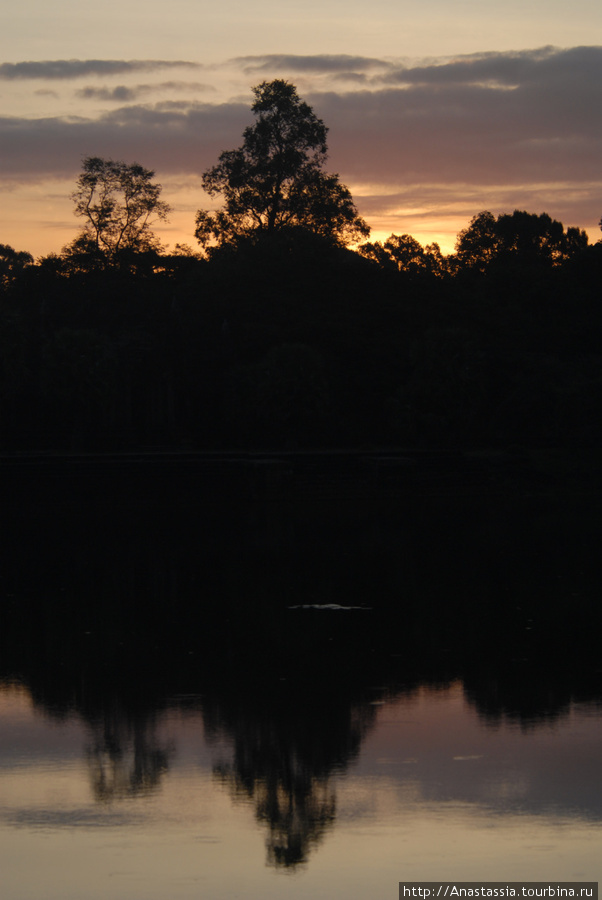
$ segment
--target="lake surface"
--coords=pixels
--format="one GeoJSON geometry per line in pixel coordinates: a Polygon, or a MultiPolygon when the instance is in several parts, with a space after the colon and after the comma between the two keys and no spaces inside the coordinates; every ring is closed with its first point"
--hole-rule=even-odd
{"type": "MultiPolygon", "coordinates": [[[[345,732],[325,740],[319,730],[304,736],[284,725],[279,733],[275,710],[245,711],[206,707],[203,697],[174,697],[158,712],[141,717],[115,705],[100,719],[89,721],[78,712],[39,708],[23,686],[4,684],[0,692],[0,845],[3,899],[76,898],[309,897],[395,897],[399,880],[598,880],[602,842],[602,709],[594,702],[571,703],[554,717],[533,717],[526,721],[482,715],[459,682],[442,687],[423,685],[383,699],[379,692],[347,707],[335,726],[345,732]]],[[[313,717],[305,707],[300,714],[306,725],[313,717]]]]}
{"type": "Polygon", "coordinates": [[[533,482],[511,490],[444,482],[431,490],[431,475],[405,493],[396,482],[390,496],[352,497],[348,489],[308,497],[279,495],[268,468],[250,496],[222,495],[187,475],[132,479],[43,477],[30,489],[13,490],[1,513],[4,558],[0,586],[0,895],[3,900],[191,900],[195,898],[396,898],[399,880],[597,881],[602,853],[602,719],[600,501],[587,491],[563,491],[533,482]]]}

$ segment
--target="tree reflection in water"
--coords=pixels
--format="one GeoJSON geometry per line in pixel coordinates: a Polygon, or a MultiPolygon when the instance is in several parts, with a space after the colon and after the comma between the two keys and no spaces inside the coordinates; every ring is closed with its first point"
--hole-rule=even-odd
{"type": "Polygon", "coordinates": [[[95,798],[102,803],[158,790],[173,751],[161,741],[157,724],[172,696],[198,696],[206,733],[224,739],[233,749],[231,759],[215,765],[215,777],[235,797],[253,804],[257,819],[267,830],[268,863],[282,868],[300,866],[334,823],[336,777],[357,756],[361,742],[374,719],[374,707],[363,699],[375,684],[392,693],[401,685],[462,680],[467,698],[481,718],[494,725],[503,718],[533,727],[565,710],[572,699],[598,691],[602,512],[598,498],[542,491],[530,497],[517,488],[492,501],[490,495],[463,494],[463,481],[449,496],[437,490],[409,493],[405,501],[300,503],[216,502],[203,506],[205,495],[195,480],[141,476],[135,489],[105,481],[85,481],[86,494],[58,479],[44,504],[34,492],[4,509],[6,562],[0,586],[0,675],[28,685],[35,703],[61,719],[76,713],[90,724],[92,738],[86,755],[95,798]]]}
{"type": "Polygon", "coordinates": [[[159,787],[162,777],[168,770],[169,757],[173,752],[172,748],[160,744],[156,732],[156,720],[153,712],[132,715],[116,704],[103,712],[102,716],[91,721],[94,742],[87,748],[86,755],[94,798],[100,802],[109,802],[113,800],[150,793],[159,787]]]}
{"type": "Polygon", "coordinates": [[[297,772],[269,772],[262,778],[258,777],[245,784],[235,770],[229,767],[217,766],[214,773],[230,790],[233,796],[243,793],[253,800],[258,821],[265,823],[269,826],[269,835],[267,839],[267,861],[269,865],[291,867],[306,862],[311,847],[320,842],[326,830],[334,824],[336,809],[336,796],[328,778],[312,778],[300,768],[297,772]]]}
{"type": "Polygon", "coordinates": [[[317,695],[307,699],[275,702],[250,709],[238,704],[204,709],[204,719],[210,735],[230,737],[234,744],[233,762],[219,762],[214,768],[214,775],[229,791],[233,799],[252,800],[257,820],[267,826],[269,831],[266,843],[268,865],[291,868],[306,862],[311,851],[335,823],[336,793],[332,776],[346,769],[350,761],[358,755],[362,740],[375,719],[374,706],[338,698],[338,705],[330,705],[317,695]]]}

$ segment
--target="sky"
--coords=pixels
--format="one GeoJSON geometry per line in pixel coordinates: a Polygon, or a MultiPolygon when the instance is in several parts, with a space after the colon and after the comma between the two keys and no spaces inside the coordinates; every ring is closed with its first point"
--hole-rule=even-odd
{"type": "Polygon", "coordinates": [[[546,212],[566,225],[584,227],[593,243],[601,238],[602,202],[602,4],[597,0],[426,0],[244,0],[225,0],[210,4],[202,0],[107,0],[101,5],[88,0],[22,0],[4,11],[0,40],[0,241],[38,256],[59,250],[79,233],[71,195],[84,158],[91,155],[139,163],[153,171],[172,210],[169,223],[155,230],[168,247],[183,242],[194,248],[194,212],[217,205],[202,191],[201,174],[216,162],[220,151],[240,146],[243,129],[251,122],[252,86],[277,77],[292,81],[328,127],[328,171],[337,172],[378,241],[392,233],[410,234],[423,243],[438,242],[445,252],[452,252],[457,234],[480,210],[546,212]]]}

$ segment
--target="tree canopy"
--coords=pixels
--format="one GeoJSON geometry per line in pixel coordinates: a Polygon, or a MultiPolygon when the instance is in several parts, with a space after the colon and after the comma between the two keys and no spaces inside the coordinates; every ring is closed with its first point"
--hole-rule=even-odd
{"type": "Polygon", "coordinates": [[[461,266],[484,271],[496,260],[501,260],[505,263],[512,261],[523,263],[544,262],[556,266],[586,249],[589,243],[586,232],[574,227],[564,228],[561,222],[554,220],[547,214],[532,214],[525,211],[516,210],[511,214],[501,214],[497,218],[488,210],[475,215],[467,227],[459,233],[456,245],[457,259],[461,266]]]}
{"type": "Polygon", "coordinates": [[[412,278],[426,276],[442,276],[446,271],[445,260],[437,243],[433,243],[424,247],[414,238],[410,234],[397,235],[392,233],[384,243],[378,242],[362,244],[357,250],[361,255],[376,262],[383,268],[393,269],[412,278]]]}
{"type": "Polygon", "coordinates": [[[33,265],[34,260],[31,254],[25,251],[18,251],[6,244],[0,244],[0,285],[8,285],[18,277],[26,267],[33,265]]]}
{"type": "Polygon", "coordinates": [[[602,321],[599,288],[602,271],[602,241],[588,246],[585,233],[553,221],[549,215],[517,212],[497,216],[483,211],[460,233],[457,255],[444,256],[436,244],[422,245],[407,232],[348,250],[304,226],[284,226],[235,243],[235,252],[215,252],[206,260],[183,245],[169,253],[126,248],[105,256],[88,232],[60,255],[33,260],[30,254],[0,244],[0,446],[6,449],[119,450],[159,446],[176,450],[321,449],[328,447],[471,448],[521,446],[533,448],[599,448],[602,437],[602,357],[598,338],[602,321]]]}
{"type": "Polygon", "coordinates": [[[212,246],[236,246],[243,239],[256,239],[286,230],[307,230],[342,246],[369,236],[369,227],[359,215],[348,188],[340,182],[337,174],[329,174],[324,171],[327,154],[327,128],[309,105],[300,99],[294,85],[279,79],[253,87],[255,100],[251,107],[257,121],[245,129],[241,148],[221,152],[218,163],[203,174],[203,187],[210,196],[223,195],[225,205],[218,211],[201,210],[197,213],[195,235],[205,251],[212,246]]]}
{"type": "Polygon", "coordinates": [[[81,233],[67,250],[77,254],[97,255],[112,260],[122,251],[140,252],[159,248],[159,242],[151,228],[157,220],[165,221],[170,210],[169,205],[160,200],[162,186],[153,182],[154,172],[136,163],[128,163],[97,157],[88,157],[83,160],[83,169],[77,181],[72,197],[75,204],[75,215],[84,219],[84,225],[81,233]]]}

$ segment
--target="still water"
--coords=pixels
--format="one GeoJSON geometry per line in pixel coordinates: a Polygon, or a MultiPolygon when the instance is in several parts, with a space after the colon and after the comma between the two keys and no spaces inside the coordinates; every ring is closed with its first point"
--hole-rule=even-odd
{"type": "MultiPolygon", "coordinates": [[[[78,712],[40,708],[23,686],[4,683],[0,693],[0,845],[3,900],[106,898],[281,897],[395,897],[399,880],[598,880],[602,845],[602,708],[594,702],[572,702],[554,716],[523,719],[482,714],[458,681],[445,686],[421,685],[386,697],[377,689],[347,707],[334,725],[345,733],[335,736],[338,752],[320,749],[320,733],[300,735],[285,727],[279,734],[270,710],[252,713],[205,705],[203,696],[173,697],[159,711],[140,715],[123,708],[106,709],[103,717],[90,722],[78,712]]],[[[305,708],[302,717],[307,727],[312,713],[305,708]]]]}
{"type": "Polygon", "coordinates": [[[254,481],[247,499],[195,477],[90,473],[78,478],[52,471],[44,476],[28,472],[1,511],[3,562],[0,574],[0,900],[173,900],[266,898],[396,898],[400,880],[598,881],[602,854],[602,696],[600,650],[602,635],[602,503],[587,491],[550,489],[549,483],[472,484],[395,484],[377,496],[318,496],[262,494],[254,481]]]}

